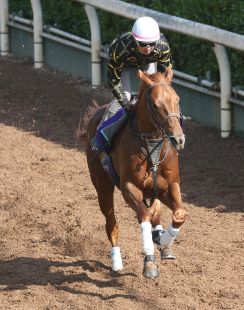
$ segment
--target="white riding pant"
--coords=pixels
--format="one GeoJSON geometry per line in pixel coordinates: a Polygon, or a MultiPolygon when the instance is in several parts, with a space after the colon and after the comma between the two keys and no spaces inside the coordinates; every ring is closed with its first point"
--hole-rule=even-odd
{"type": "MultiPolygon", "coordinates": [[[[132,91],[131,90],[130,73],[136,74],[135,73],[135,69],[133,68],[124,68],[122,71],[121,77],[121,81],[123,89],[129,101],[131,100],[131,95],[132,91]]],[[[115,97],[109,104],[104,114],[103,118],[101,122],[105,121],[114,115],[121,107],[121,106],[115,97]]],[[[149,63],[142,68],[140,68],[150,74],[156,73],[157,71],[157,63],[149,63]]]]}

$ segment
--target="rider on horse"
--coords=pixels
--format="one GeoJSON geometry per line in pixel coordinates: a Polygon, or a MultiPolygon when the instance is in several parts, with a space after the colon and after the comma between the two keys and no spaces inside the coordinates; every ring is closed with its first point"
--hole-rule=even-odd
{"type": "Polygon", "coordinates": [[[135,102],[132,98],[131,92],[130,75],[130,71],[137,70],[147,71],[150,75],[158,71],[164,73],[167,67],[171,66],[171,55],[169,45],[164,35],[160,33],[159,27],[157,23],[152,17],[139,17],[134,24],[131,32],[124,33],[112,41],[109,51],[108,72],[108,84],[114,96],[114,98],[107,107],[102,120],[97,129],[96,135],[92,142],[92,150],[99,152],[109,147],[113,137],[120,127],[127,119],[127,115],[131,108],[135,102]]]}

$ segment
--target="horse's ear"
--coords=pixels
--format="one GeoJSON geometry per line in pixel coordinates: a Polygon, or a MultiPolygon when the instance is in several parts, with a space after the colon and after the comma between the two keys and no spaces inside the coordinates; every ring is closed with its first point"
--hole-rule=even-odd
{"type": "Polygon", "coordinates": [[[138,74],[137,74],[139,78],[139,79],[143,80],[142,79],[143,72],[140,70],[138,70],[138,74]]]}
{"type": "Polygon", "coordinates": [[[138,77],[141,78],[139,79],[143,81],[148,85],[152,85],[153,83],[146,75],[143,71],[139,70],[138,71],[138,77]]]}
{"type": "Polygon", "coordinates": [[[167,68],[164,75],[165,75],[166,80],[171,83],[173,78],[173,71],[171,67],[167,67],[167,68]]]}

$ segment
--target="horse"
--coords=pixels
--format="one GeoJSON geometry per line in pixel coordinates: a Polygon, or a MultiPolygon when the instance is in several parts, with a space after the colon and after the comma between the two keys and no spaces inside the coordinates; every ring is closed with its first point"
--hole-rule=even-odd
{"type": "MultiPolygon", "coordinates": [[[[181,225],[185,222],[186,212],[182,203],[179,174],[178,151],[184,148],[185,138],[180,122],[179,97],[172,86],[173,70],[168,67],[164,74],[159,72],[150,75],[139,70],[138,74],[141,84],[138,97],[138,101],[133,112],[129,116],[127,122],[114,138],[112,149],[109,154],[112,160],[113,166],[119,181],[117,185],[125,201],[136,213],[141,228],[142,248],[144,254],[143,275],[147,278],[153,279],[159,277],[159,271],[154,253],[154,243],[158,245],[162,258],[176,258],[170,249],[181,225]],[[172,222],[167,229],[163,230],[161,223],[161,209],[162,203],[172,209],[172,222]]],[[[119,227],[115,217],[113,196],[115,185],[103,168],[101,160],[103,155],[95,156],[91,146],[91,141],[101,120],[107,105],[97,108],[85,125],[86,154],[91,180],[96,190],[100,209],[106,220],[106,232],[111,245],[111,254],[112,270],[117,272],[124,268],[118,241],[119,227]]]]}

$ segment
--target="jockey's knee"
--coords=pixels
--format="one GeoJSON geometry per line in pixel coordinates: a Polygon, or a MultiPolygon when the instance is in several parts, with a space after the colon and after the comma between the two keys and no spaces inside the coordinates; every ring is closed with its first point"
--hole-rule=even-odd
{"type": "Polygon", "coordinates": [[[178,226],[180,226],[185,222],[186,218],[186,211],[183,209],[180,209],[176,210],[173,214],[173,223],[174,223],[178,226]]]}

